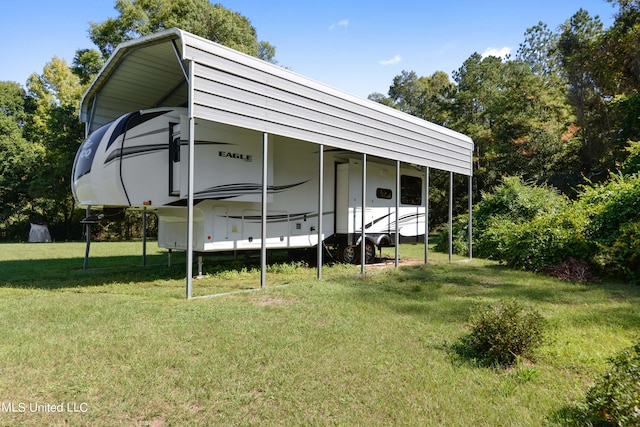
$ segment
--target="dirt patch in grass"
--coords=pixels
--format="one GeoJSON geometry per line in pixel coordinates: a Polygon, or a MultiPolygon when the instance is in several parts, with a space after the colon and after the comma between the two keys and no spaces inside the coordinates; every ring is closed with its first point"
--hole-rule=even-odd
{"type": "MultiPolygon", "coordinates": [[[[371,269],[395,267],[395,258],[376,258],[374,263],[366,265],[366,269],[371,269]]],[[[424,260],[415,258],[409,258],[407,259],[399,259],[399,265],[400,267],[413,265],[417,265],[424,264],[424,260]]]]}
{"type": "Polygon", "coordinates": [[[268,306],[276,306],[291,305],[296,303],[298,299],[290,299],[274,297],[269,295],[263,295],[265,294],[252,298],[252,301],[254,305],[263,307],[268,306]]]}

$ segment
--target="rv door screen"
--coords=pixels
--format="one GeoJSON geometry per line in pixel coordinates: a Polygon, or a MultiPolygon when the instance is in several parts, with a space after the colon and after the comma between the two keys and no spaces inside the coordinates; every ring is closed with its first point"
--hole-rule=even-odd
{"type": "Polygon", "coordinates": [[[180,196],[180,151],[181,147],[180,140],[180,124],[174,123],[170,123],[169,126],[169,196],[180,196]]]}

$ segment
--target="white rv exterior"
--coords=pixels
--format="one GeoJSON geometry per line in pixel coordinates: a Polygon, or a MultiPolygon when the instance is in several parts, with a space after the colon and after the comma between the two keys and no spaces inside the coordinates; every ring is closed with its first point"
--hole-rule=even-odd
{"type": "MultiPolygon", "coordinates": [[[[158,217],[158,243],[161,248],[187,250],[187,160],[186,108],[157,108],[126,114],[98,129],[87,138],[78,151],[73,170],[73,193],[79,205],[98,207],[148,208],[155,211],[158,217]]],[[[200,252],[257,249],[261,247],[261,197],[262,133],[246,129],[199,119],[195,125],[194,236],[194,251],[200,252]]],[[[318,246],[318,216],[316,207],[318,183],[318,145],[281,136],[271,136],[267,162],[267,248],[309,248],[318,246]]],[[[325,151],[324,180],[323,244],[335,251],[339,260],[355,262],[362,226],[362,155],[344,150],[332,149],[325,151]]],[[[367,257],[372,257],[375,247],[395,245],[396,162],[367,161],[365,223],[367,257]]],[[[425,232],[424,176],[417,167],[404,166],[401,171],[400,213],[397,221],[400,237],[418,239],[425,232]]]]}

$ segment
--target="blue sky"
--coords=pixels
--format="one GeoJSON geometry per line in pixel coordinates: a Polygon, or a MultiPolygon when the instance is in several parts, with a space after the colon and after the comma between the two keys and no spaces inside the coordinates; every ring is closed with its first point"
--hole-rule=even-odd
{"type": "MultiPolygon", "coordinates": [[[[616,8],[604,0],[539,0],[533,1],[511,0],[398,0],[392,1],[370,0],[326,0],[322,2],[309,2],[302,0],[217,0],[223,5],[246,16],[257,30],[259,39],[267,41],[276,47],[276,58],[280,64],[298,73],[362,97],[377,92],[386,94],[393,78],[403,70],[414,71],[419,75],[429,75],[438,70],[450,73],[459,68],[467,58],[475,52],[482,54],[489,52],[516,52],[526,30],[541,21],[554,30],[582,7],[592,15],[599,15],[606,27],[611,25],[616,8]]],[[[5,35],[0,41],[0,49],[3,59],[0,69],[0,81],[11,80],[24,85],[31,72],[41,73],[44,66],[55,55],[70,63],[77,49],[94,47],[88,37],[89,22],[99,22],[118,15],[114,8],[115,0],[2,0],[0,23],[5,35]]]]}

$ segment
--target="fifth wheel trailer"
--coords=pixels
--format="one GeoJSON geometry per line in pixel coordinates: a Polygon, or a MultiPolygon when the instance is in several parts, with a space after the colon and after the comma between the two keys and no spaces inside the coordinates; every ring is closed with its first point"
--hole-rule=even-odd
{"type": "MultiPolygon", "coordinates": [[[[79,148],[73,170],[73,193],[79,205],[98,207],[147,208],[155,211],[158,217],[158,245],[163,248],[187,250],[187,181],[188,121],[186,108],[161,108],[128,113],[94,131],[79,148]]],[[[261,133],[252,130],[198,119],[196,123],[194,198],[194,251],[199,252],[258,249],[261,245],[261,133]]],[[[318,246],[318,215],[315,209],[318,180],[317,145],[295,139],[274,135],[271,142],[273,148],[268,155],[267,248],[309,248],[318,246]]],[[[400,238],[418,240],[425,232],[424,175],[419,168],[405,165],[401,168],[399,213],[396,219],[396,169],[394,163],[380,159],[368,162],[366,178],[365,223],[365,252],[368,259],[372,258],[376,247],[394,246],[397,226],[400,238]]],[[[350,262],[357,261],[362,227],[362,155],[347,150],[334,149],[325,151],[324,176],[323,245],[333,250],[340,261],[350,262]]]]}

